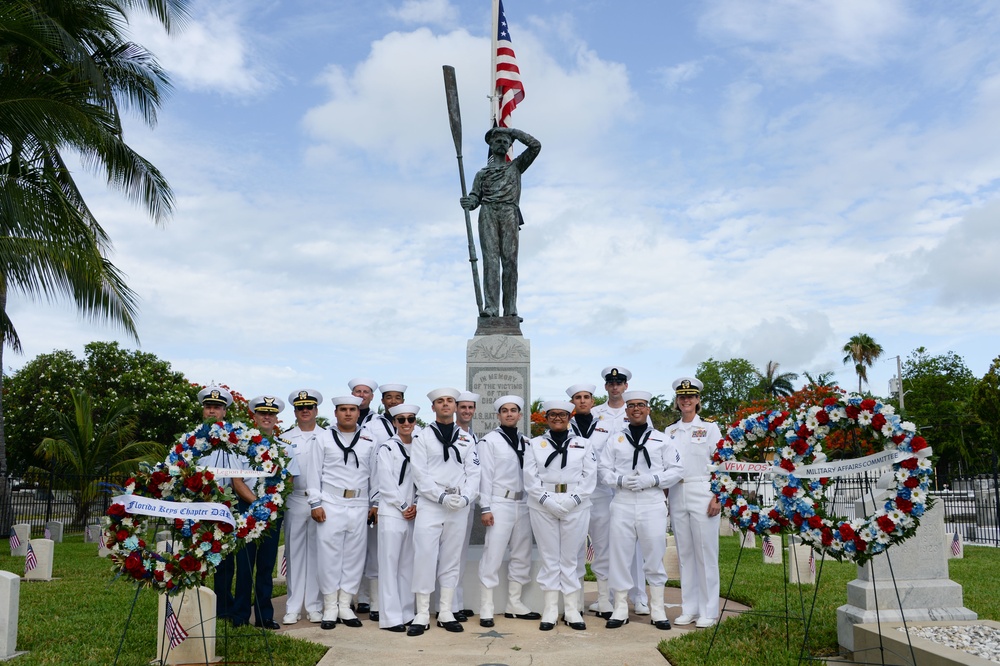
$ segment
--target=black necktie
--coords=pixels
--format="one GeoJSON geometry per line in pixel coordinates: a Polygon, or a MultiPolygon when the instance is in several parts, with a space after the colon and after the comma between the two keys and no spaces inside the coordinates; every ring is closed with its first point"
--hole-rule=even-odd
{"type": "Polygon", "coordinates": [[[568,448],[569,439],[565,440],[562,445],[557,444],[553,439],[546,438],[553,446],[555,450],[547,458],[544,465],[547,468],[550,464],[557,456],[561,455],[562,457],[560,468],[565,468],[567,464],[568,448]]]}
{"type": "Polygon", "coordinates": [[[634,449],[632,469],[636,469],[640,452],[644,455],[647,467],[647,468],[651,469],[651,459],[645,445],[653,431],[648,429],[640,438],[638,444],[634,441],[630,432],[626,431],[626,437],[634,449]]]}
{"type": "Polygon", "coordinates": [[[359,440],[361,432],[359,428],[356,432],[354,437],[349,446],[345,447],[341,441],[336,430],[331,430],[336,444],[344,452],[344,463],[346,466],[349,460],[349,456],[353,454],[355,458],[356,467],[360,468],[358,457],[354,449],[354,447],[359,440]]]}
{"type": "Polygon", "coordinates": [[[509,437],[502,429],[498,429],[498,430],[513,451],[514,451],[518,458],[519,462],[519,467],[523,470],[524,455],[525,447],[523,439],[519,437],[515,439],[509,437]]]}
{"type": "Polygon", "coordinates": [[[399,450],[403,457],[403,462],[401,466],[401,470],[399,476],[398,485],[403,485],[404,479],[408,466],[410,460],[410,456],[406,453],[405,447],[402,443],[398,443],[399,450]]]}
{"type": "Polygon", "coordinates": [[[459,450],[455,445],[459,435],[460,430],[456,427],[452,435],[450,442],[446,442],[441,432],[432,423],[431,428],[439,441],[443,446],[443,458],[446,463],[449,459],[449,450],[452,450],[458,463],[462,463],[462,461],[459,450]]]}

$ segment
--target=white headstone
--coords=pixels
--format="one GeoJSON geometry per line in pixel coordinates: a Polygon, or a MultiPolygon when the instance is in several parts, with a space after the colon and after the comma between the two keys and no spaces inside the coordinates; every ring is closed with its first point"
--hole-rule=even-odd
{"type": "Polygon", "coordinates": [[[772,534],[762,537],[762,541],[761,548],[763,556],[763,562],[766,564],[782,564],[783,558],[783,548],[781,536],[772,534]]]}
{"type": "Polygon", "coordinates": [[[11,556],[15,556],[24,557],[27,552],[27,546],[30,539],[31,525],[22,523],[13,525],[12,528],[16,534],[19,542],[19,547],[11,549],[11,556]]]}
{"type": "Polygon", "coordinates": [[[64,526],[62,522],[53,520],[45,523],[45,538],[52,540],[55,543],[62,543],[64,532],[64,526]]]}
{"type": "Polygon", "coordinates": [[[799,542],[794,539],[789,539],[788,554],[788,568],[789,582],[793,584],[815,584],[815,579],[817,563],[814,552],[810,546],[799,542]]]}
{"type": "Polygon", "coordinates": [[[216,646],[216,595],[210,588],[200,587],[195,590],[188,590],[170,595],[169,599],[174,613],[181,627],[189,635],[176,647],[170,649],[170,641],[165,632],[167,594],[159,594],[157,624],[157,653],[153,663],[168,664],[209,664],[218,662],[222,659],[215,654],[216,646]]]}
{"type": "Polygon", "coordinates": [[[720,525],[719,530],[720,536],[725,537],[734,535],[734,531],[730,522],[724,518],[720,520],[720,525]]]}
{"type": "Polygon", "coordinates": [[[92,524],[86,526],[84,534],[84,543],[97,543],[99,542],[102,529],[99,524],[92,524]]]}
{"type": "Polygon", "coordinates": [[[166,541],[170,541],[172,537],[170,530],[161,530],[156,532],[154,540],[156,542],[166,541]]]}
{"type": "Polygon", "coordinates": [[[98,551],[97,553],[98,557],[107,557],[111,554],[111,550],[106,546],[105,537],[103,531],[99,531],[98,534],[98,551]]]}
{"type": "Polygon", "coordinates": [[[663,561],[664,566],[668,579],[676,580],[680,580],[680,572],[678,551],[676,545],[669,545],[666,549],[663,561]]]}
{"type": "Polygon", "coordinates": [[[283,567],[287,572],[287,563],[285,559],[285,545],[279,545],[277,553],[277,558],[275,564],[275,570],[273,573],[273,582],[282,584],[286,583],[286,573],[282,572],[283,567]]]}
{"type": "Polygon", "coordinates": [[[742,540],[742,547],[749,549],[757,549],[756,535],[752,532],[748,531],[743,533],[742,540]]]}
{"type": "Polygon", "coordinates": [[[34,554],[35,560],[35,567],[29,571],[26,567],[24,578],[26,580],[33,580],[48,581],[52,580],[53,557],[54,551],[54,542],[49,539],[32,539],[29,543],[30,547],[34,554]]]}
{"type": "Polygon", "coordinates": [[[0,571],[0,660],[15,656],[16,652],[16,643],[18,630],[19,594],[20,579],[17,575],[7,571],[0,571]]]}

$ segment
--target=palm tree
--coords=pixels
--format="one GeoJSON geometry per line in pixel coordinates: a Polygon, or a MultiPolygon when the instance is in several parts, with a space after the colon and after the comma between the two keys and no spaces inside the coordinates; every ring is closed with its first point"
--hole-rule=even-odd
{"type": "Polygon", "coordinates": [[[864,333],[860,333],[851,337],[843,348],[845,355],[843,359],[844,364],[853,363],[859,380],[858,394],[862,392],[862,383],[868,383],[867,371],[883,353],[883,347],[869,335],[864,333]]]}
{"type": "Polygon", "coordinates": [[[789,372],[779,374],[778,370],[780,363],[769,360],[764,373],[757,371],[760,381],[759,389],[766,395],[777,398],[790,396],[795,390],[792,382],[798,379],[798,374],[789,372]]]}
{"type": "Polygon", "coordinates": [[[814,377],[808,372],[803,373],[810,386],[819,387],[832,387],[836,385],[832,380],[834,375],[833,371],[821,372],[818,376],[814,377]]]}
{"type": "Polygon", "coordinates": [[[76,523],[86,524],[91,504],[100,494],[100,475],[134,473],[142,462],[155,462],[165,459],[168,446],[154,442],[133,440],[137,425],[132,406],[123,401],[113,404],[103,422],[95,423],[92,399],[87,390],[72,388],[70,392],[74,407],[73,415],[53,413],[53,426],[59,437],[46,437],[37,448],[36,453],[52,463],[54,469],[66,474],[66,485],[74,491],[74,501],[77,506],[76,523]]]}

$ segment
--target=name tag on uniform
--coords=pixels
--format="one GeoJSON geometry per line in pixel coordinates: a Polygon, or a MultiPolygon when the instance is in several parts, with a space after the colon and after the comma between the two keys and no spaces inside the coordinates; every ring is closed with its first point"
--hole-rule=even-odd
{"type": "Polygon", "coordinates": [[[586,448],[582,445],[576,444],[572,444],[567,448],[574,449],[582,449],[586,448]]]}

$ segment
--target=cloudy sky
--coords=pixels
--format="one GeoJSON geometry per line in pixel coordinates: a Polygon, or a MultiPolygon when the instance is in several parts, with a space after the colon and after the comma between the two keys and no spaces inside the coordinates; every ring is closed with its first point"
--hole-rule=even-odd
{"type": "MultiPolygon", "coordinates": [[[[672,381],[706,358],[745,357],[761,367],[773,359],[786,371],[834,372],[846,387],[856,381],[840,350],[851,335],[865,331],[883,345],[887,358],[925,345],[932,353],[958,352],[978,377],[1000,351],[1000,125],[1000,7],[991,1],[955,3],[846,0],[707,0],[703,2],[507,0],[505,6],[527,94],[513,121],[543,142],[541,155],[524,177],[519,310],[532,347],[532,397],[557,398],[568,384],[599,380],[599,369],[614,362],[634,370],[633,387],[666,394],[672,381]]],[[[81,174],[91,205],[115,241],[115,260],[141,298],[141,348],[168,360],[195,382],[226,382],[248,395],[310,387],[338,396],[354,375],[410,384],[414,399],[435,386],[464,384],[466,342],[475,332],[476,316],[454,148],[447,122],[441,65],[455,65],[461,97],[467,179],[485,162],[488,119],[490,0],[286,0],[194,0],[192,21],[169,37],[144,17],[133,21],[133,36],[157,54],[176,87],[152,131],[132,122],[125,138],[164,172],[176,192],[176,215],[160,229],[101,183],[81,174]]],[[[79,318],[68,304],[30,304],[15,297],[8,306],[27,353],[3,357],[8,370],[57,347],[78,352],[92,339],[128,339],[79,318]]],[[[870,373],[873,391],[884,394],[896,362],[879,361],[870,373]]]]}

